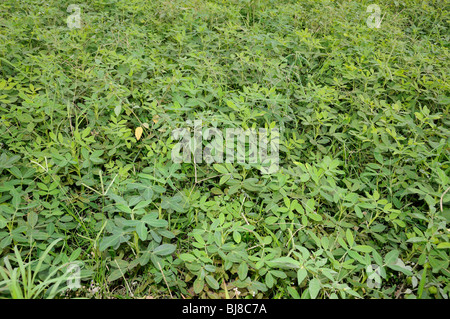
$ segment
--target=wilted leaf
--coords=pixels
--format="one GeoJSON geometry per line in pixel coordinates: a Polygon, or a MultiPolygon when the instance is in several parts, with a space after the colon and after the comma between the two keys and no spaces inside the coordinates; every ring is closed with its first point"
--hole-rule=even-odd
{"type": "Polygon", "coordinates": [[[136,128],[135,131],[135,136],[137,140],[140,140],[141,137],[143,132],[142,126],[141,128],[140,126],[136,128]]]}

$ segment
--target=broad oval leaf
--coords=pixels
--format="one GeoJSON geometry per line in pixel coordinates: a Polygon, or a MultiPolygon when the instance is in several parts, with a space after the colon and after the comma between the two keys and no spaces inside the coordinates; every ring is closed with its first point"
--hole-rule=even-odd
{"type": "Polygon", "coordinates": [[[239,267],[238,270],[239,279],[242,281],[247,277],[248,270],[248,266],[247,263],[243,262],[242,262],[239,267]]]}
{"type": "Polygon", "coordinates": [[[187,253],[183,253],[178,257],[182,260],[186,262],[194,262],[196,259],[196,257],[191,254],[187,253]]]}
{"type": "Polygon", "coordinates": [[[163,256],[171,254],[175,251],[176,247],[175,245],[171,244],[162,244],[153,250],[153,253],[160,256],[163,256]]]}
{"type": "Polygon", "coordinates": [[[304,268],[300,268],[302,269],[299,269],[297,273],[298,285],[300,285],[307,276],[307,270],[304,268]]]}
{"type": "Polygon", "coordinates": [[[270,266],[282,268],[295,269],[300,268],[300,263],[296,260],[290,257],[281,257],[265,262],[270,266]]]}
{"type": "Polygon", "coordinates": [[[321,287],[320,281],[316,278],[313,278],[309,283],[309,293],[312,299],[315,299],[320,291],[321,287]]]}
{"type": "Polygon", "coordinates": [[[205,278],[207,283],[211,288],[217,290],[215,289],[219,289],[219,284],[215,278],[210,275],[207,275],[205,278]]]}
{"type": "Polygon", "coordinates": [[[198,294],[202,292],[204,285],[204,281],[199,278],[198,278],[194,281],[193,288],[195,293],[198,294]]]}

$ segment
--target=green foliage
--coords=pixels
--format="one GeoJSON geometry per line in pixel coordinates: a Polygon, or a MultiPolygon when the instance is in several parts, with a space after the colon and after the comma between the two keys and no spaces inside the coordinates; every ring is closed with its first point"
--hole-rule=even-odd
{"type": "Polygon", "coordinates": [[[81,28],[68,29],[67,22],[69,1],[23,1],[5,0],[0,3],[0,225],[0,298],[96,297],[259,298],[446,298],[450,296],[449,247],[449,170],[449,11],[437,0],[419,2],[407,0],[377,2],[383,18],[380,27],[371,29],[366,24],[369,1],[177,0],[78,1],[81,11],[81,28]],[[207,128],[278,128],[280,132],[280,169],[272,174],[262,174],[254,164],[222,163],[172,163],[171,152],[175,145],[171,132],[199,118],[207,128]],[[82,262],[82,288],[77,291],[65,291],[67,263],[82,262]],[[143,136],[137,141],[134,135],[136,127],[143,127],[143,136]]]}
{"type": "MultiPolygon", "coordinates": [[[[46,264],[45,260],[51,250],[61,238],[51,243],[48,247],[42,254],[38,260],[26,263],[22,259],[21,255],[16,246],[14,248],[14,254],[15,260],[18,264],[18,268],[12,268],[11,264],[9,260],[9,256],[4,257],[5,268],[0,267],[0,274],[3,280],[0,283],[0,291],[5,290],[11,292],[11,297],[15,299],[52,298],[60,294],[68,289],[66,285],[68,279],[70,281],[71,273],[66,270],[67,264],[58,265],[58,266],[46,264]],[[39,275],[43,273],[41,271],[47,268],[45,279],[39,281],[39,275]]],[[[73,254],[70,259],[73,261],[73,254]]],[[[84,276],[89,275],[85,273],[84,276]]],[[[81,271],[80,276],[81,279],[81,271]]]]}

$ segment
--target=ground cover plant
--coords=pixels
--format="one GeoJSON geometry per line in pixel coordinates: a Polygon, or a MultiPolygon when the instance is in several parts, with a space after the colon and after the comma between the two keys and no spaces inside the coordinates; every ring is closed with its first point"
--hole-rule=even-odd
{"type": "Polygon", "coordinates": [[[370,298],[449,298],[449,237],[449,136],[449,17],[447,1],[381,1],[193,0],[45,0],[3,0],[0,4],[0,298],[8,298],[370,298]],[[207,128],[279,128],[279,170],[265,175],[254,165],[242,163],[174,163],[170,155],[177,142],[171,134],[175,129],[188,127],[195,119],[207,128]]]}

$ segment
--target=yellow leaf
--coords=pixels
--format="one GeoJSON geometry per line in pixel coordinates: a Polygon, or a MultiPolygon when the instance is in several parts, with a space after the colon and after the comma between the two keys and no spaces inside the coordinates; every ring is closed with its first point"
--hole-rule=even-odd
{"type": "Polygon", "coordinates": [[[156,124],[159,120],[160,116],[159,118],[159,114],[158,116],[157,114],[153,116],[152,121],[156,124]]]}
{"type": "Polygon", "coordinates": [[[135,136],[138,141],[141,138],[143,131],[142,127],[137,127],[135,130],[135,136]]]}

